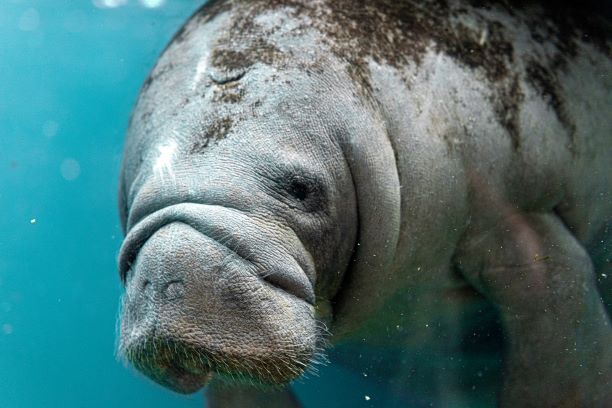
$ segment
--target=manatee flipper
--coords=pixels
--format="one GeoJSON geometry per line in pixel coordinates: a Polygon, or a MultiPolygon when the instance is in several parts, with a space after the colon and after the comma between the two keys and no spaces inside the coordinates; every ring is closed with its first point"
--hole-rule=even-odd
{"type": "Polygon", "coordinates": [[[458,267],[465,277],[499,309],[507,344],[505,364],[506,375],[500,397],[500,407],[600,407],[612,403],[612,327],[597,289],[592,262],[587,253],[555,214],[527,214],[516,211],[502,211],[496,223],[477,227],[472,235],[466,238],[456,258],[458,267]]]}
{"type": "Polygon", "coordinates": [[[301,408],[301,405],[288,386],[279,390],[264,391],[254,388],[237,386],[231,387],[219,386],[211,385],[206,392],[207,408],[243,408],[247,407],[252,408],[301,408]]]}

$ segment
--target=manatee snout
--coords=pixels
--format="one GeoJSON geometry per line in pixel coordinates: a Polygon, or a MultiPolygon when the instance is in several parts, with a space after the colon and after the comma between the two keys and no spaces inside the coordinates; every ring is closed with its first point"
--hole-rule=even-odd
{"type": "Polygon", "coordinates": [[[172,206],[153,213],[137,223],[128,233],[120,254],[120,269],[126,290],[123,300],[119,351],[123,357],[151,379],[178,392],[189,393],[198,390],[212,378],[233,381],[266,384],[279,384],[287,382],[301,375],[315,353],[318,338],[313,306],[314,296],[312,285],[290,248],[269,246],[264,248],[248,234],[251,228],[263,228],[223,207],[184,203],[172,206]],[[233,223],[241,223],[242,229],[235,227],[233,223]]]}

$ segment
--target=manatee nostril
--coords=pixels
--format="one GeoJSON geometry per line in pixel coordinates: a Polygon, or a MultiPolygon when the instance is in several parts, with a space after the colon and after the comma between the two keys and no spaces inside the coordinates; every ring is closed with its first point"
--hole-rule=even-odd
{"type": "Polygon", "coordinates": [[[141,284],[141,288],[144,292],[145,291],[147,290],[151,283],[148,279],[144,279],[141,284]]]}
{"type": "Polygon", "coordinates": [[[173,300],[178,299],[183,297],[185,293],[184,283],[180,280],[176,280],[174,281],[168,282],[162,291],[162,295],[164,299],[169,300],[173,300]]]}
{"type": "Polygon", "coordinates": [[[151,280],[145,279],[141,282],[141,290],[143,294],[146,298],[152,299],[154,294],[153,291],[153,286],[150,281],[151,280]]]}

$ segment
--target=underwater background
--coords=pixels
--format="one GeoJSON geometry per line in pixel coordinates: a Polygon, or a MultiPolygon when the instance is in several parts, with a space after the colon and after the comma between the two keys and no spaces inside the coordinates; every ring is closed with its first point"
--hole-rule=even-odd
{"type": "MultiPolygon", "coordinates": [[[[174,33],[205,0],[0,0],[0,408],[99,408],[185,408],[206,406],[202,391],[188,396],[176,394],[150,381],[116,356],[116,325],[122,289],[117,268],[117,255],[123,238],[117,208],[118,179],[126,127],[141,84],[174,33]]],[[[318,368],[319,372],[295,382],[292,386],[304,408],[429,407],[431,402],[410,394],[411,401],[399,400],[390,391],[394,386],[363,374],[329,364],[318,368]]],[[[490,385],[499,379],[501,364],[498,347],[503,333],[494,332],[489,343],[473,340],[473,350],[480,357],[470,378],[443,378],[445,369],[464,364],[461,359],[440,361],[428,355],[409,356],[429,363],[429,371],[442,378],[439,393],[447,395],[448,408],[496,406],[490,385]],[[452,388],[459,383],[469,384],[478,403],[456,400],[452,388]],[[476,368],[489,367],[484,373],[476,368]]],[[[585,0],[586,4],[612,19],[612,0],[585,0]]],[[[407,369],[411,367],[396,350],[385,350],[407,369]]],[[[393,368],[376,366],[385,374],[393,368]]],[[[376,364],[377,356],[365,356],[376,364]]]]}
{"type": "MultiPolygon", "coordinates": [[[[203,407],[202,392],[189,396],[177,395],[155,384],[118,360],[115,354],[116,319],[121,292],[116,260],[122,236],[117,209],[117,186],[124,134],[140,85],[171,36],[203,2],[186,0],[0,0],[0,408],[61,407],[203,407]]],[[[294,389],[305,407],[374,407],[395,406],[377,387],[359,375],[331,366],[320,368],[320,375],[296,382],[294,389]]]]}

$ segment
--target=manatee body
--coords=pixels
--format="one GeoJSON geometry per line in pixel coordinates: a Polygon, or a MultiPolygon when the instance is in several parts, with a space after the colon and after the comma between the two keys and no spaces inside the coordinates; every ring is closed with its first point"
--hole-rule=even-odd
{"type": "Polygon", "coordinates": [[[605,304],[612,296],[609,276],[612,164],[612,66],[607,22],[571,9],[565,12],[527,3],[514,7],[498,1],[475,6],[469,1],[252,0],[211,2],[198,11],[175,36],[144,84],[130,122],[121,177],[120,210],[126,235],[120,254],[120,274],[125,286],[119,347],[122,355],[148,377],[178,392],[192,392],[211,382],[211,406],[298,406],[288,391],[277,388],[301,376],[319,361],[330,343],[332,359],[385,382],[396,398],[452,406],[490,396],[504,406],[604,406],[612,397],[612,332],[605,304]],[[278,386],[268,394],[251,384],[278,386]],[[491,359],[483,363],[484,346],[489,347],[491,359]]]}

